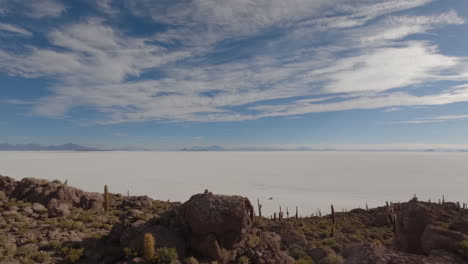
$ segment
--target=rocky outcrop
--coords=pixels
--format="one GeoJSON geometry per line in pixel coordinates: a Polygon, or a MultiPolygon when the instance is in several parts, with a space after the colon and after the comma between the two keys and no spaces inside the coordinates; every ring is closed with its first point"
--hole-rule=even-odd
{"type": "Polygon", "coordinates": [[[432,222],[430,211],[430,209],[424,205],[416,202],[411,201],[404,205],[403,205],[397,219],[397,232],[395,236],[395,245],[398,250],[406,253],[419,254],[423,254],[424,252],[421,246],[421,237],[427,225],[432,222]]]}
{"type": "Polygon", "coordinates": [[[421,247],[426,254],[431,254],[435,250],[443,250],[449,252],[457,252],[460,246],[461,242],[467,239],[467,237],[461,233],[454,231],[449,230],[431,225],[428,225],[425,230],[421,237],[421,247]]]}
{"type": "Polygon", "coordinates": [[[468,235],[468,215],[462,215],[458,217],[451,223],[451,224],[449,228],[452,230],[457,231],[466,235],[468,235]]]}
{"type": "Polygon", "coordinates": [[[85,192],[79,189],[63,184],[59,181],[49,181],[41,179],[29,178],[25,178],[20,181],[16,181],[13,179],[8,177],[0,176],[0,190],[5,192],[9,197],[40,204],[46,207],[50,216],[64,216],[70,214],[70,210],[73,208],[81,208],[86,210],[90,209],[97,210],[102,210],[103,199],[102,194],[85,192]]]}
{"type": "Polygon", "coordinates": [[[16,184],[16,180],[10,177],[0,175],[0,191],[1,191],[8,196],[12,193],[15,188],[16,184]]]}
{"type": "Polygon", "coordinates": [[[449,255],[445,255],[441,257],[428,257],[424,256],[407,254],[395,252],[378,245],[372,244],[362,244],[351,249],[348,257],[345,262],[345,264],[460,264],[465,263],[454,256],[449,255]]]}
{"type": "MultiPolygon", "coordinates": [[[[468,241],[468,237],[460,232],[441,227],[436,226],[432,223],[435,214],[429,206],[411,200],[402,207],[397,220],[397,232],[394,240],[395,248],[402,252],[442,258],[453,257],[457,255],[466,258],[466,249],[461,250],[462,244],[468,241]]],[[[461,231],[466,231],[465,218],[461,215],[451,226],[452,229],[457,229],[461,231]]],[[[447,207],[448,210],[455,211],[452,205],[447,207]]]]}
{"type": "Polygon", "coordinates": [[[187,225],[191,247],[195,252],[213,259],[221,261],[226,260],[233,252],[235,245],[245,238],[253,223],[253,207],[247,198],[237,196],[215,195],[208,193],[193,195],[189,200],[180,207],[180,214],[184,223],[187,225]]]}
{"type": "Polygon", "coordinates": [[[276,234],[253,228],[253,207],[248,199],[240,196],[215,195],[206,192],[192,196],[190,200],[169,212],[146,221],[138,220],[142,213],[134,211],[122,218],[120,224],[114,226],[109,235],[109,239],[120,244],[124,248],[132,248],[138,251],[142,250],[144,234],[151,233],[155,239],[157,248],[167,247],[175,248],[181,258],[192,255],[202,260],[211,261],[217,261],[221,263],[236,263],[241,256],[247,256],[252,264],[293,264],[294,260],[281,250],[281,237],[276,234]]]}
{"type": "Polygon", "coordinates": [[[306,247],[308,243],[308,242],[302,230],[295,228],[293,224],[290,222],[276,222],[272,224],[272,225],[268,227],[268,230],[277,234],[280,235],[282,244],[284,248],[288,248],[294,245],[298,245],[302,247],[306,247]]]}

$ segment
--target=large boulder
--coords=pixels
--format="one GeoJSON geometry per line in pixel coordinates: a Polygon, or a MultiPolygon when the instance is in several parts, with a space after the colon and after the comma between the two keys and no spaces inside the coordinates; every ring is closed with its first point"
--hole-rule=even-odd
{"type": "Polygon", "coordinates": [[[421,245],[421,239],[422,235],[428,224],[432,223],[432,219],[430,209],[424,205],[418,202],[410,201],[402,206],[399,214],[397,218],[397,231],[394,242],[397,249],[400,251],[407,253],[419,254],[423,254],[424,252],[421,245]]]}
{"type": "Polygon", "coordinates": [[[219,253],[218,247],[222,252],[222,249],[231,250],[238,243],[244,239],[247,233],[252,226],[254,214],[252,205],[248,199],[240,196],[215,195],[207,192],[203,194],[198,194],[191,197],[190,200],[183,204],[181,208],[181,216],[183,221],[188,227],[190,234],[191,244],[195,251],[204,254],[207,252],[216,252],[211,258],[219,253]]]}
{"type": "Polygon", "coordinates": [[[421,240],[421,246],[424,252],[429,255],[435,250],[442,250],[450,252],[457,253],[458,249],[459,249],[460,243],[467,239],[467,237],[461,233],[454,231],[449,230],[431,225],[428,225],[422,235],[421,240]]]}

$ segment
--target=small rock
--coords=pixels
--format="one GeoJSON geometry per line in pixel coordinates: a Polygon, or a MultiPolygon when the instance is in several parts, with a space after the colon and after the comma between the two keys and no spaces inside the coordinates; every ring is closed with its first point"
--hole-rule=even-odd
{"type": "Polygon", "coordinates": [[[33,211],[37,213],[43,212],[43,211],[47,210],[45,206],[41,204],[37,203],[33,203],[32,206],[33,211]]]}

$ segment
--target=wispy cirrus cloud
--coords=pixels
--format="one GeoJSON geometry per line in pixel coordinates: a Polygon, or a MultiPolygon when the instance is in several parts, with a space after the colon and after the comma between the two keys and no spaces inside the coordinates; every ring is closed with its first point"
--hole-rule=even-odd
{"type": "Polygon", "coordinates": [[[426,118],[414,120],[410,120],[395,122],[393,123],[412,124],[417,124],[436,123],[447,122],[451,121],[460,120],[466,120],[468,119],[468,115],[446,115],[442,116],[437,116],[426,118]]]}
{"type": "Polygon", "coordinates": [[[0,23],[0,32],[7,32],[21,35],[29,37],[33,35],[31,32],[21,27],[9,24],[4,23],[0,23]]]}
{"type": "MultiPolygon", "coordinates": [[[[468,80],[468,58],[442,54],[436,43],[421,39],[407,39],[415,34],[426,34],[445,26],[458,26],[466,22],[455,10],[430,14],[411,16],[400,13],[433,2],[429,0],[343,1],[266,1],[261,0],[225,1],[124,1],[131,14],[151,22],[165,25],[159,31],[141,36],[136,36],[115,26],[103,18],[90,18],[51,29],[45,36],[50,46],[24,46],[22,50],[0,50],[0,69],[11,75],[29,78],[46,77],[54,79],[49,95],[38,99],[33,109],[36,114],[53,117],[64,117],[75,107],[86,106],[99,113],[98,123],[104,124],[153,120],[206,122],[250,120],[275,116],[290,116],[320,112],[407,106],[437,105],[468,101],[468,89],[459,84],[468,80]],[[450,88],[419,94],[414,92],[418,87],[441,81],[452,82],[450,88]]],[[[124,12],[111,0],[102,0],[98,6],[105,12],[124,12]]]]}
{"type": "Polygon", "coordinates": [[[12,16],[16,16],[20,14],[28,17],[36,19],[50,17],[57,17],[61,15],[67,8],[63,3],[57,0],[38,0],[32,1],[10,0],[2,0],[0,3],[0,14],[3,14],[12,16]]]}

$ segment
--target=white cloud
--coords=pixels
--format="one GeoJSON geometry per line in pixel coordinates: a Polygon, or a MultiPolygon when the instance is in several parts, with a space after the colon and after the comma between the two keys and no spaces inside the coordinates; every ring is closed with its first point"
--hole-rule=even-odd
{"type": "Polygon", "coordinates": [[[53,0],[36,0],[34,1],[29,1],[27,2],[29,3],[25,5],[29,8],[29,10],[26,14],[31,17],[33,18],[56,17],[60,16],[66,9],[66,7],[60,2],[53,0]]]}
{"type": "Polygon", "coordinates": [[[434,123],[447,122],[455,120],[464,120],[468,119],[468,115],[446,115],[444,116],[436,116],[428,118],[421,119],[415,120],[409,120],[405,121],[395,122],[393,123],[413,124],[417,124],[434,123]]]}
{"type": "Polygon", "coordinates": [[[32,1],[14,0],[0,0],[0,14],[14,15],[15,16],[19,15],[23,15],[27,16],[31,18],[37,19],[49,17],[58,17],[68,8],[59,1],[57,0],[36,0],[32,1]]]}
{"type": "MultiPolygon", "coordinates": [[[[52,95],[39,99],[34,108],[35,113],[52,117],[64,117],[73,108],[79,106],[91,107],[99,112],[99,123],[112,123],[153,120],[174,121],[228,121],[249,120],[272,116],[290,116],[316,112],[408,106],[435,105],[468,101],[468,89],[460,86],[430,94],[416,95],[413,91],[416,86],[444,80],[468,81],[468,63],[466,58],[444,55],[434,43],[422,41],[406,41],[405,37],[418,33],[427,33],[443,25],[465,23],[455,11],[425,16],[394,16],[393,12],[402,11],[427,4],[430,0],[342,1],[319,1],[299,0],[286,2],[277,0],[206,1],[150,1],[126,2],[133,13],[170,25],[168,30],[149,36],[135,37],[109,25],[103,19],[89,19],[55,28],[46,35],[52,47],[25,46],[23,51],[0,50],[0,69],[11,75],[27,77],[50,77],[56,80],[49,88],[52,95]],[[242,41],[251,37],[260,38],[255,46],[248,46],[245,58],[210,60],[230,49],[218,44],[238,40],[242,41]],[[153,79],[139,76],[156,71],[159,77],[153,79]],[[275,37],[265,38],[270,32],[275,37]],[[321,41],[333,43],[325,46],[321,41]],[[282,100],[280,104],[269,100],[282,100]],[[240,106],[244,111],[233,110],[240,106]]],[[[102,0],[97,3],[105,13],[107,8],[116,8],[111,1],[102,0]]]]}
{"type": "Polygon", "coordinates": [[[17,34],[26,36],[28,37],[32,36],[32,33],[29,31],[21,27],[9,24],[1,23],[0,24],[0,31],[4,31],[17,34]]]}

